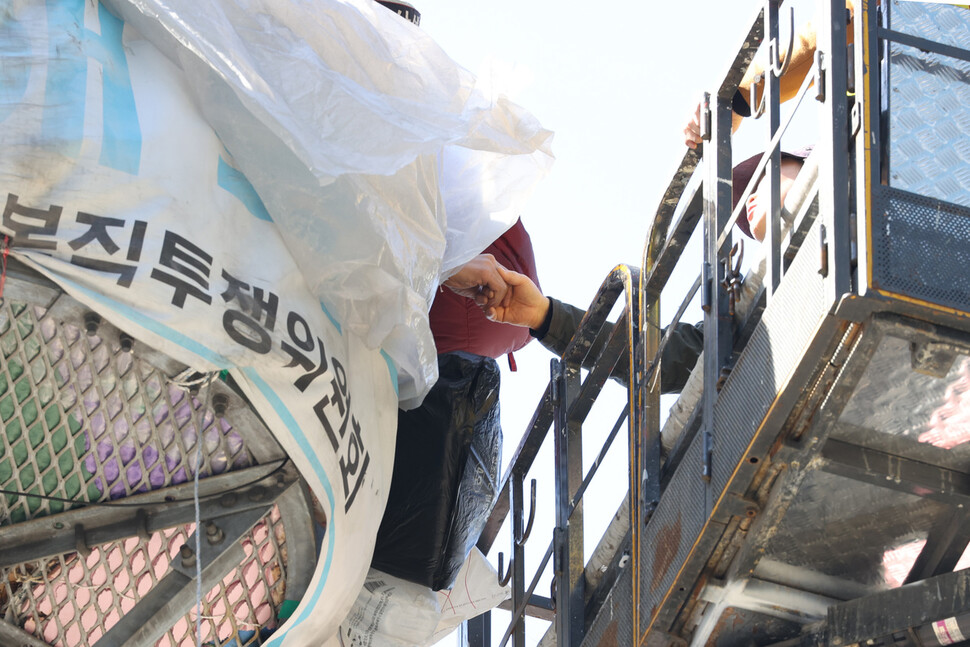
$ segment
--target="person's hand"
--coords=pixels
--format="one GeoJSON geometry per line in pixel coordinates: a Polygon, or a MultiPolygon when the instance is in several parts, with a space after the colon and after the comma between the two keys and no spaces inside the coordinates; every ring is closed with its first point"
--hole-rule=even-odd
{"type": "Polygon", "coordinates": [[[472,299],[480,306],[484,308],[496,305],[506,298],[507,286],[500,274],[498,269],[504,269],[491,254],[481,254],[461,267],[458,271],[442,284],[460,295],[472,299]]]}
{"type": "Polygon", "coordinates": [[[698,104],[696,111],[684,129],[685,141],[686,146],[692,149],[696,149],[698,144],[702,143],[700,120],[701,105],[698,104]]]}
{"type": "Polygon", "coordinates": [[[505,298],[496,305],[487,305],[482,308],[487,318],[493,321],[537,329],[542,326],[550,306],[549,301],[530,278],[524,275],[504,268],[499,265],[497,270],[508,287],[505,298]]]}

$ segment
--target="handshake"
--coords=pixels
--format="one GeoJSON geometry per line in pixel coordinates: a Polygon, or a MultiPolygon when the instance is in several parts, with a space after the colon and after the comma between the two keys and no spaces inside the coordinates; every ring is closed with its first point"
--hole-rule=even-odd
{"type": "Polygon", "coordinates": [[[480,307],[487,318],[492,321],[537,329],[542,326],[550,307],[549,301],[530,278],[522,274],[505,268],[490,254],[481,254],[461,267],[457,272],[442,284],[460,295],[472,299],[480,307]]]}

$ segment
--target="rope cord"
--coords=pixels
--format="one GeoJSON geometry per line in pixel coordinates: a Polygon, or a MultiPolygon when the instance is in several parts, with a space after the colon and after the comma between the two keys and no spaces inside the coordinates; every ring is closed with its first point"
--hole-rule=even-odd
{"type": "Polygon", "coordinates": [[[203,531],[201,523],[201,514],[199,490],[199,475],[201,470],[205,415],[211,384],[217,373],[210,373],[205,376],[202,382],[199,402],[196,440],[195,467],[193,481],[193,497],[195,517],[195,550],[196,588],[196,618],[195,627],[196,631],[197,647],[202,647],[202,639],[201,624],[203,612],[202,607],[202,575],[201,536],[203,531]]]}

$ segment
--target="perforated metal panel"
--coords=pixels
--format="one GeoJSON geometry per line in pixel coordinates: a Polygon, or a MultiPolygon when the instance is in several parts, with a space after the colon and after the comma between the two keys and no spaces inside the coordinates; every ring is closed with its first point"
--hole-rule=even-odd
{"type": "Polygon", "coordinates": [[[970,233],[970,209],[890,188],[882,187],[877,196],[872,215],[873,282],[877,288],[970,312],[970,233]]]}
{"type": "Polygon", "coordinates": [[[821,319],[834,304],[825,302],[824,282],[818,271],[818,256],[811,252],[819,248],[819,224],[811,229],[802,246],[802,252],[796,257],[771,307],[765,310],[762,320],[732,372],[738,375],[727,380],[715,406],[716,442],[712,482],[716,496],[720,496],[734,473],[758,427],[780,391],[784,388],[792,370],[802,359],[806,348],[821,319]]]}
{"type": "MultiPolygon", "coordinates": [[[[640,581],[642,617],[658,616],[653,629],[667,632],[681,606],[692,594],[692,588],[725,528],[724,516],[711,515],[727,488],[743,493],[752,474],[738,475],[739,463],[745,463],[745,452],[780,392],[794,388],[788,381],[796,367],[803,362],[813,366],[817,358],[805,358],[805,350],[818,332],[820,323],[834,304],[825,302],[824,279],[818,274],[818,256],[811,251],[818,249],[818,231],[820,224],[815,223],[803,247],[765,311],[761,323],[734,367],[715,404],[715,430],[712,479],[709,485],[702,480],[703,438],[698,433],[671,479],[656,511],[641,536],[641,555],[645,557],[640,581]]],[[[778,433],[778,428],[762,431],[765,438],[778,433]]]]}
{"type": "Polygon", "coordinates": [[[618,577],[604,604],[600,613],[594,619],[582,643],[583,647],[610,647],[618,645],[633,645],[632,627],[632,569],[627,568],[618,577]]]}
{"type": "MultiPolygon", "coordinates": [[[[46,643],[68,647],[94,645],[114,628],[111,644],[198,645],[260,645],[273,633],[286,600],[300,600],[316,555],[309,507],[299,490],[288,490],[293,479],[271,469],[284,455],[264,425],[238,394],[220,380],[200,388],[185,377],[191,371],[105,324],[85,320],[86,310],[64,294],[40,305],[7,299],[0,309],[0,503],[0,535],[5,545],[0,578],[0,645],[19,630],[46,643]],[[230,541],[211,536],[214,570],[204,577],[200,633],[196,635],[195,585],[191,578],[171,579],[176,569],[192,571],[192,563],[183,560],[183,546],[194,546],[195,523],[164,523],[161,517],[191,519],[191,483],[195,475],[197,448],[200,483],[214,476],[229,484],[224,492],[207,485],[214,516],[231,514],[239,498],[248,522],[237,521],[238,533],[225,526],[230,541]],[[70,512],[95,503],[120,502],[145,493],[157,493],[153,500],[168,507],[151,523],[132,524],[131,513],[118,513],[111,542],[84,535],[83,524],[95,523],[104,509],[70,512]],[[117,634],[124,618],[131,615],[164,624],[147,640],[140,624],[117,634]],[[162,608],[176,593],[188,601],[189,612],[162,608]],[[225,416],[216,416],[211,398],[218,394],[231,403],[225,416]],[[10,556],[24,552],[45,557],[13,563],[10,556]],[[292,558],[302,565],[292,573],[287,565],[292,558]],[[257,485],[269,473],[271,489],[257,485]]],[[[30,281],[7,278],[7,294],[50,294],[32,289],[30,281]]],[[[151,501],[140,501],[139,515],[156,511],[151,501]]]]}
{"type": "MultiPolygon", "coordinates": [[[[695,541],[699,539],[705,523],[709,517],[708,493],[702,477],[703,437],[698,433],[661,498],[659,505],[640,536],[640,603],[641,631],[651,624],[680,572],[695,541]]],[[[666,631],[670,628],[663,625],[672,617],[669,607],[652,629],[666,631]]],[[[677,591],[673,598],[685,598],[689,592],[677,591]]]]}

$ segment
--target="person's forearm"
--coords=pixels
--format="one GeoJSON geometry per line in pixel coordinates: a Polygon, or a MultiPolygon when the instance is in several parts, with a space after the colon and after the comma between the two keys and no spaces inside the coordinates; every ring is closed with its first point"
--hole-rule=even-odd
{"type": "MultiPolygon", "coordinates": [[[[703,333],[701,328],[685,324],[678,324],[664,349],[662,359],[661,392],[666,393],[676,393],[682,389],[703,347],[703,333]]],[[[543,336],[536,337],[540,343],[555,354],[561,356],[578,329],[586,311],[550,297],[551,315],[548,329],[543,336]]],[[[614,324],[607,321],[592,345],[583,364],[584,368],[591,368],[594,360],[598,357],[614,328],[614,324]]],[[[629,374],[629,353],[622,353],[610,376],[626,387],[629,374]]]]}
{"type": "MultiPolygon", "coordinates": [[[[569,343],[577,331],[582,320],[586,313],[581,309],[550,297],[550,312],[549,325],[546,330],[538,330],[537,339],[542,345],[555,354],[561,356],[565,351],[569,343]]],[[[584,363],[584,368],[590,368],[593,360],[598,356],[613,330],[614,323],[606,322],[600,333],[594,341],[584,363]]],[[[625,384],[629,369],[628,360],[624,354],[611,376],[625,384]]]]}

